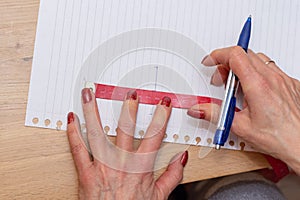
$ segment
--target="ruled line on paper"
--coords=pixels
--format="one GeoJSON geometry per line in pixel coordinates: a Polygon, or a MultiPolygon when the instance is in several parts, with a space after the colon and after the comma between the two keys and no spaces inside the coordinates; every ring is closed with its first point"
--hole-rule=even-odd
{"type": "MultiPolygon", "coordinates": [[[[298,50],[300,46],[300,40],[297,36],[300,27],[299,2],[295,0],[288,1],[270,0],[261,1],[235,0],[227,2],[220,0],[213,1],[207,0],[193,0],[186,2],[178,0],[146,0],[142,1],[134,0],[99,0],[81,1],[71,0],[61,1],[45,0],[41,6],[37,31],[35,50],[26,119],[26,125],[48,128],[57,128],[57,121],[62,120],[62,129],[66,129],[66,112],[77,109],[78,104],[74,89],[75,82],[80,75],[80,71],[90,54],[105,42],[117,36],[133,30],[149,28],[157,28],[163,30],[170,30],[183,35],[202,47],[206,54],[216,48],[235,44],[242,25],[245,19],[250,13],[253,17],[253,28],[250,48],[258,52],[264,52],[274,60],[288,74],[300,79],[300,72],[297,65],[298,50]]],[[[173,54],[161,51],[144,49],[149,37],[153,41],[157,41],[148,31],[145,37],[129,37],[127,41],[121,40],[121,44],[115,41],[98,56],[100,60],[87,60],[92,65],[97,65],[104,56],[104,62],[107,66],[88,67],[85,78],[112,84],[116,84],[130,73],[135,73],[136,80],[132,80],[130,84],[146,80],[149,74],[141,74],[132,67],[159,66],[158,80],[148,84],[160,90],[171,85],[176,89],[181,89],[182,85],[177,80],[184,76],[188,84],[196,91],[200,93],[208,93],[205,89],[200,87],[200,80],[205,74],[199,75],[193,70],[201,68],[199,59],[199,65],[190,66],[181,58],[173,54]],[[124,51],[132,43],[137,44],[142,50],[134,52],[127,52],[118,58],[119,64],[105,62],[111,59],[111,54],[120,50],[124,51]],[[183,76],[173,77],[168,77],[171,69],[183,76]],[[165,77],[171,84],[161,83],[161,77],[165,77]],[[183,70],[181,66],[187,67],[183,70]]],[[[171,41],[170,49],[184,47],[183,40],[175,41],[170,37],[165,40],[159,40],[158,45],[167,44],[171,41]]],[[[189,55],[196,60],[198,56],[196,52],[196,46],[187,50],[189,55]]],[[[212,136],[208,135],[202,139],[201,145],[209,145],[203,141],[212,136]]],[[[113,118],[107,118],[106,121],[116,124],[113,118]]],[[[232,136],[235,141],[238,149],[239,139],[232,136]]],[[[162,37],[164,33],[160,31],[156,37],[162,37]]],[[[106,108],[105,115],[109,115],[110,110],[106,108]]],[[[175,114],[174,119],[179,119],[180,114],[175,114]]],[[[171,127],[175,127],[176,122],[172,121],[171,127]]],[[[174,142],[172,137],[167,141],[174,142]]],[[[178,141],[183,141],[180,135],[178,141]]],[[[147,118],[142,120],[146,124],[147,118]]]]}

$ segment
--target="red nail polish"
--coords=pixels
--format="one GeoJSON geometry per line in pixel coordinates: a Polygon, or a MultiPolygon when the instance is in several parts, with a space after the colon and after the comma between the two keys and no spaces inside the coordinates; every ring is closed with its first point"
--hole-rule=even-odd
{"type": "Polygon", "coordinates": [[[204,119],[205,117],[205,112],[201,110],[198,112],[198,118],[200,119],[204,119]]]}
{"type": "Polygon", "coordinates": [[[187,114],[195,118],[201,119],[205,119],[205,112],[201,110],[188,110],[187,114]]]}
{"type": "Polygon", "coordinates": [[[132,90],[128,91],[126,98],[126,100],[136,100],[137,98],[137,92],[135,90],[132,90]]]}
{"type": "Polygon", "coordinates": [[[182,156],[181,160],[180,161],[183,167],[185,167],[187,163],[188,159],[188,151],[185,151],[182,156]]]}
{"type": "Polygon", "coordinates": [[[74,122],[74,113],[73,112],[69,112],[67,117],[68,123],[69,124],[73,122],[74,122]]]}
{"type": "Polygon", "coordinates": [[[82,91],[82,99],[84,104],[91,102],[92,98],[91,90],[88,88],[84,88],[82,91]]]}
{"type": "Polygon", "coordinates": [[[170,98],[166,96],[167,97],[163,97],[161,104],[162,105],[166,105],[164,106],[169,107],[171,103],[171,99],[170,98]]]}

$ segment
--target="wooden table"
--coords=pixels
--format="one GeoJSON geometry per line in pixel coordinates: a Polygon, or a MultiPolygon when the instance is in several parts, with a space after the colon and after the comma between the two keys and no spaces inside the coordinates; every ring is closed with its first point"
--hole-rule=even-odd
{"type": "MultiPolygon", "coordinates": [[[[69,149],[66,133],[61,131],[25,127],[24,124],[28,91],[34,46],[35,35],[39,4],[39,0],[0,0],[0,67],[1,71],[0,88],[0,167],[0,199],[77,199],[77,177],[72,158],[69,149]]],[[[260,154],[237,151],[222,150],[218,152],[213,151],[202,159],[198,158],[199,147],[189,147],[190,158],[185,170],[183,182],[189,182],[206,179],[268,167],[268,164],[260,154]]]]}

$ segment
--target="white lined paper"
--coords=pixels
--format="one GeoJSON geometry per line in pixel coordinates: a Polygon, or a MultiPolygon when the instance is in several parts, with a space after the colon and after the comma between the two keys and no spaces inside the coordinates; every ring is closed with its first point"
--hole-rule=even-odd
{"type": "MultiPolygon", "coordinates": [[[[242,25],[249,14],[253,16],[253,29],[249,48],[259,52],[264,52],[272,58],[286,72],[296,78],[300,79],[300,71],[297,67],[297,51],[300,47],[300,40],[297,36],[299,32],[300,22],[299,8],[300,4],[297,0],[268,0],[262,1],[232,0],[226,1],[192,0],[188,1],[172,0],[161,1],[157,0],[71,0],[62,1],[56,0],[41,0],[37,31],[33,64],[25,125],[47,128],[66,128],[66,114],[74,109],[73,95],[74,91],[74,82],[84,62],[97,47],[113,37],[129,31],[144,28],[158,28],[177,32],[191,39],[202,47],[207,53],[216,48],[233,45],[236,43],[242,25]],[[50,124],[46,127],[45,120],[50,119],[50,124]],[[62,121],[62,127],[58,127],[57,121],[62,121]],[[37,123],[32,122],[34,118],[38,119],[37,123]]],[[[114,85],[121,74],[130,73],[130,66],[137,66],[143,63],[159,62],[166,65],[185,65],[183,61],[177,59],[173,56],[157,51],[151,51],[127,55],[123,58],[118,60],[112,71],[100,80],[114,85]]],[[[102,59],[107,60],[112,52],[123,49],[131,43],[135,43],[142,47],[145,43],[145,39],[132,37],[128,40],[116,43],[106,49],[102,59]]],[[[199,77],[189,68],[181,72],[195,90],[205,95],[210,95],[196,86],[199,77]]],[[[101,72],[103,65],[98,68],[88,69],[88,77],[101,72]]],[[[173,41],[172,48],[181,47],[181,41],[173,41]]],[[[169,81],[174,83],[174,87],[179,89],[180,85],[170,77],[169,81]]],[[[197,56],[193,49],[187,49],[196,60],[197,56]]],[[[201,145],[206,145],[206,136],[202,137],[201,145]]],[[[104,120],[115,124],[113,119],[109,118],[104,120]]],[[[171,41],[158,41],[160,45],[171,41]]],[[[142,74],[141,79],[146,78],[148,74],[142,74]]],[[[143,121],[144,126],[148,120],[146,116],[143,121]]],[[[238,144],[238,140],[232,135],[233,140],[238,144]]],[[[108,111],[106,107],[101,112],[107,113],[108,111]]],[[[238,146],[233,147],[227,146],[229,148],[238,149],[238,146]]],[[[167,141],[174,142],[170,137],[167,141]]],[[[179,142],[184,142],[181,136],[179,142]]],[[[195,144],[194,139],[189,142],[195,144]]]]}

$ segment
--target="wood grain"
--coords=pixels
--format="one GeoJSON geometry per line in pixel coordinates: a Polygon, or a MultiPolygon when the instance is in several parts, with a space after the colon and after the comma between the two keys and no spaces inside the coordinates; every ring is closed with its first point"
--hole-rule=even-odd
{"type": "MultiPolygon", "coordinates": [[[[1,71],[0,88],[0,184],[0,199],[77,199],[77,177],[65,132],[52,130],[25,127],[24,125],[32,59],[39,4],[39,0],[0,0],[0,67],[1,71]]],[[[260,154],[235,151],[223,150],[217,152],[213,150],[203,159],[198,158],[199,147],[189,147],[190,158],[185,170],[183,182],[190,182],[268,167],[268,164],[260,154]]],[[[156,173],[156,177],[160,174],[162,170],[156,173]]]]}

